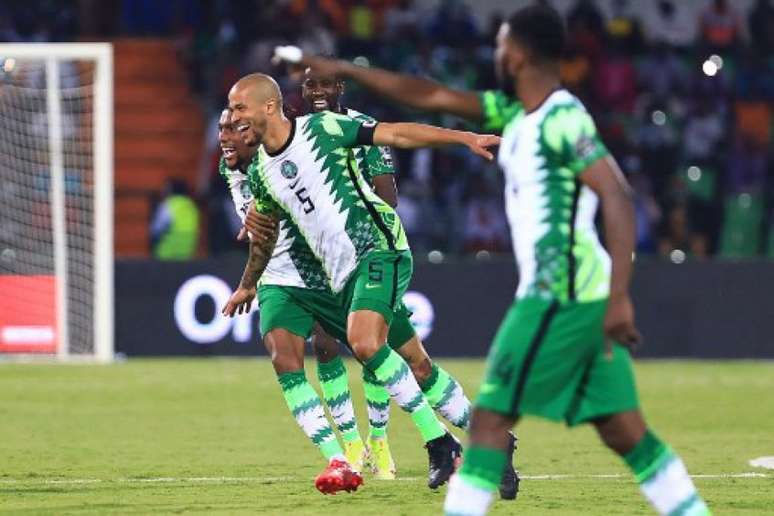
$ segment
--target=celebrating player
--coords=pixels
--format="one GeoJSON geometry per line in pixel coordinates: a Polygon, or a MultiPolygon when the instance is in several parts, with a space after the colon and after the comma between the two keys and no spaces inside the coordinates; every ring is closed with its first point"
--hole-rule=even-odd
{"type": "MultiPolygon", "coordinates": [[[[294,256],[293,248],[274,254],[275,239],[254,238],[242,281],[223,311],[227,316],[248,309],[255,296],[257,282],[271,262],[291,261],[294,275],[277,284],[260,286],[261,328],[285,390],[298,390],[304,397],[302,405],[320,405],[319,399],[303,374],[303,344],[315,318],[334,337],[343,333],[357,358],[384,384],[394,401],[410,414],[425,441],[430,461],[429,487],[442,485],[453,471],[462,447],[436,418],[405,361],[387,345],[389,329],[411,277],[412,262],[405,233],[395,211],[375,195],[351,164],[349,149],[362,145],[392,145],[408,147],[458,143],[491,160],[492,155],[485,147],[498,144],[499,138],[412,124],[364,124],[342,115],[326,112],[288,120],[282,111],[281,92],[271,77],[254,74],[239,80],[228,96],[233,121],[248,145],[262,144],[249,168],[250,185],[258,210],[281,216],[283,231],[292,236],[291,242],[305,242],[312,253],[294,256]],[[330,287],[338,296],[329,296],[325,290],[330,287]]],[[[315,483],[323,493],[348,488],[353,474],[335,439],[326,441],[331,461],[326,470],[315,483]]],[[[330,431],[321,409],[303,422],[313,423],[307,433],[312,438],[322,426],[330,431]]]]}
{"type": "MultiPolygon", "coordinates": [[[[395,350],[406,360],[432,407],[454,425],[467,431],[469,422],[470,404],[461,386],[448,372],[431,360],[418,336],[412,331],[411,339],[407,342],[400,340],[400,335],[408,334],[409,326],[403,309],[397,319],[393,321],[388,339],[395,350]]],[[[349,108],[344,108],[340,101],[345,83],[335,76],[319,74],[311,68],[306,68],[302,87],[302,95],[310,110],[316,112],[328,110],[343,114],[364,122],[373,122],[372,118],[349,108]]],[[[385,147],[364,146],[356,148],[354,152],[356,159],[354,163],[365,179],[382,199],[393,207],[397,202],[397,194],[389,150],[385,147]]],[[[499,490],[503,499],[516,499],[519,482],[518,475],[509,459],[499,490]]],[[[384,471],[391,462],[389,454],[379,453],[384,447],[381,440],[369,437],[369,448],[372,452],[378,478],[384,478],[380,472],[384,471]]],[[[249,229],[252,223],[255,231],[260,231],[260,225],[271,223],[270,219],[258,213],[253,209],[248,212],[246,223],[249,229]]],[[[373,412],[368,397],[370,391],[381,396],[387,396],[366,384],[366,398],[369,405],[369,414],[376,413],[386,423],[387,411],[378,411],[377,399],[373,412]]],[[[328,355],[336,352],[336,348],[328,344],[321,354],[328,355]]],[[[364,368],[364,381],[373,383],[369,370],[364,368]]],[[[512,437],[509,447],[509,457],[512,457],[516,439],[512,437]]],[[[335,341],[329,338],[328,342],[335,345],[335,341]]]]}
{"type": "Polygon", "coordinates": [[[635,475],[646,498],[660,514],[709,514],[679,456],[647,427],[639,406],[628,347],[640,340],[628,291],[634,242],[634,219],[629,186],[598,136],[595,125],[580,101],[560,86],[558,64],[565,37],[562,19],[551,7],[533,6],[518,10],[499,30],[495,60],[504,88],[517,96],[491,90],[480,94],[450,90],[434,82],[377,70],[369,70],[329,59],[302,57],[296,49],[278,48],[279,57],[357,81],[376,92],[413,107],[452,113],[483,123],[484,129],[504,133],[498,159],[506,175],[506,204],[520,275],[516,299],[499,329],[490,352],[488,367],[475,408],[470,431],[471,445],[459,474],[452,479],[444,506],[448,515],[485,515],[506,459],[507,432],[523,414],[537,415],[575,425],[586,422],[593,424],[605,444],[624,459],[635,475]],[[593,217],[601,201],[608,252],[599,244],[593,217]]]}

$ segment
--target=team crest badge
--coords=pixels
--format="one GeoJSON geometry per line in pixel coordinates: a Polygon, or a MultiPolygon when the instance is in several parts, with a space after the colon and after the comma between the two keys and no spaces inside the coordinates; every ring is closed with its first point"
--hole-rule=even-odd
{"type": "Polygon", "coordinates": [[[280,171],[282,176],[287,179],[291,179],[295,178],[298,172],[297,165],[291,161],[286,160],[282,162],[280,171]]]}
{"type": "Polygon", "coordinates": [[[250,186],[247,182],[243,182],[240,187],[242,197],[248,198],[251,197],[251,193],[250,186]]]}

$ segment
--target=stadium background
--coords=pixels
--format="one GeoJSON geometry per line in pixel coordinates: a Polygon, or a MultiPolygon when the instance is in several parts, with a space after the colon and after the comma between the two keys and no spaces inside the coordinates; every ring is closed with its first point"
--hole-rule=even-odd
{"type": "MultiPolygon", "coordinates": [[[[301,111],[298,77],[268,63],[275,44],[294,43],[313,53],[333,54],[394,70],[432,77],[452,86],[467,89],[496,88],[491,59],[494,35],[504,14],[527,2],[498,0],[434,0],[142,1],[14,1],[0,6],[0,41],[113,41],[115,56],[115,168],[116,348],[126,354],[260,354],[254,317],[241,333],[219,319],[216,308],[225,285],[234,285],[246,247],[234,239],[239,227],[225,186],[217,173],[216,121],[230,85],[241,75],[258,70],[274,75],[281,83],[290,113],[301,111]],[[196,252],[186,261],[163,264],[153,255],[154,217],[172,188],[194,200],[198,216],[196,252]],[[181,288],[190,280],[206,287],[186,304],[178,304],[181,288]]],[[[646,337],[645,356],[750,357],[774,355],[774,318],[769,304],[774,246],[773,102],[774,98],[774,10],[770,1],[652,0],[558,0],[551,2],[567,17],[570,44],[561,68],[564,81],[590,108],[607,143],[627,174],[636,191],[638,264],[634,288],[639,320],[646,337]]],[[[432,326],[427,340],[433,354],[482,355],[512,291],[515,279],[498,169],[461,149],[396,152],[399,208],[419,265],[413,286],[432,307],[417,307],[423,324],[432,326]]],[[[420,120],[452,127],[466,126],[457,119],[402,110],[348,84],[344,102],[385,121],[420,120]]]]}

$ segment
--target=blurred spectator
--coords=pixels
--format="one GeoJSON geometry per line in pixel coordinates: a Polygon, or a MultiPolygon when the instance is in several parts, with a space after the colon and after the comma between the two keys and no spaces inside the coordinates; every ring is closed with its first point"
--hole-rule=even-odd
{"type": "MultiPolygon", "coordinates": [[[[760,227],[774,228],[774,187],[771,146],[774,112],[774,7],[771,0],[730,1],[726,0],[537,0],[566,7],[569,44],[561,64],[562,80],[589,108],[609,149],[628,173],[636,194],[638,251],[698,255],[738,248],[760,227]]],[[[170,1],[160,4],[146,0],[125,0],[108,9],[96,0],[29,1],[4,3],[0,8],[0,39],[7,41],[78,40],[96,31],[106,36],[151,35],[175,39],[193,88],[211,125],[202,154],[197,194],[206,198],[210,253],[244,248],[234,240],[236,224],[227,194],[215,170],[218,154],[212,130],[231,84],[242,74],[259,71],[273,75],[281,85],[289,117],[301,113],[298,70],[270,64],[275,45],[293,43],[312,53],[334,54],[349,59],[362,55],[377,66],[432,78],[461,90],[497,89],[493,61],[494,37],[512,5],[500,2],[506,11],[486,14],[475,0],[266,0],[170,1]]],[[[396,151],[401,213],[414,248],[455,253],[487,249],[508,249],[508,240],[501,241],[505,220],[500,203],[500,174],[460,148],[396,151]]],[[[418,120],[450,127],[469,127],[454,117],[419,113],[391,105],[350,82],[346,87],[346,104],[384,121],[418,120]]],[[[79,88],[79,64],[62,63],[62,88],[79,88]]],[[[41,84],[42,71],[13,72],[22,83],[41,84]]],[[[156,218],[160,228],[171,213],[161,205],[156,218]]],[[[0,82],[10,76],[0,68],[0,82]]],[[[36,123],[44,135],[45,123],[36,123]]],[[[766,248],[750,244],[745,249],[766,248]]]]}
{"type": "Polygon", "coordinates": [[[701,258],[706,256],[708,251],[708,242],[704,235],[694,233],[689,227],[686,207],[682,204],[676,204],[668,211],[659,245],[659,254],[677,263],[681,263],[688,255],[701,258]]]}
{"type": "MultiPolygon", "coordinates": [[[[654,228],[658,227],[662,215],[660,207],[654,196],[651,182],[647,175],[637,171],[628,176],[634,192],[634,198],[636,222],[636,249],[638,253],[650,254],[656,251],[656,236],[654,228]]],[[[639,162],[635,165],[630,161],[624,164],[626,170],[631,172],[639,167],[639,162]]],[[[638,162],[640,158],[633,158],[638,162]]]]}
{"type": "Polygon", "coordinates": [[[597,100],[608,109],[626,113],[632,113],[637,94],[636,87],[636,75],[632,60],[626,56],[623,49],[619,47],[613,47],[608,55],[600,59],[593,75],[597,100]]]}
{"type": "Polygon", "coordinates": [[[679,49],[687,48],[693,44],[696,37],[698,22],[695,13],[692,13],[684,1],[664,0],[656,0],[658,1],[641,2],[643,10],[646,36],[652,44],[663,43],[679,49]]]}
{"type": "Polygon", "coordinates": [[[150,229],[150,236],[153,255],[159,260],[187,260],[195,257],[199,234],[199,215],[197,206],[188,194],[186,184],[178,180],[170,180],[165,189],[164,197],[159,203],[152,218],[150,229]]]}
{"type": "Polygon", "coordinates": [[[652,51],[644,56],[637,67],[638,81],[643,90],[651,94],[655,99],[664,100],[671,96],[684,94],[688,84],[688,73],[683,61],[678,56],[672,47],[663,42],[659,42],[653,46],[652,51]]]}
{"type": "Polygon", "coordinates": [[[614,0],[612,4],[612,15],[610,19],[607,23],[607,30],[608,36],[613,44],[625,49],[627,53],[635,55],[639,54],[643,47],[643,36],[639,20],[635,10],[633,9],[628,0],[614,0]]]}
{"type": "Polygon", "coordinates": [[[774,7],[771,0],[757,0],[755,6],[751,11],[748,20],[752,45],[752,47],[760,57],[770,57],[774,52],[774,7]]]}
{"type": "Polygon", "coordinates": [[[742,19],[737,10],[728,3],[727,0],[713,0],[711,5],[707,6],[705,10],[701,13],[700,22],[700,31],[703,43],[707,46],[709,50],[720,52],[730,49],[740,42],[744,30],[742,24],[742,19]]]}
{"type": "Polygon", "coordinates": [[[687,121],[683,133],[684,139],[683,143],[685,157],[690,161],[703,161],[708,160],[717,152],[718,146],[722,143],[725,131],[725,125],[721,114],[715,109],[710,99],[706,98],[699,98],[694,111],[687,121]]]}
{"type": "Polygon", "coordinates": [[[767,149],[761,142],[742,134],[737,138],[728,160],[728,192],[733,193],[762,193],[768,169],[767,158],[767,149]]]}

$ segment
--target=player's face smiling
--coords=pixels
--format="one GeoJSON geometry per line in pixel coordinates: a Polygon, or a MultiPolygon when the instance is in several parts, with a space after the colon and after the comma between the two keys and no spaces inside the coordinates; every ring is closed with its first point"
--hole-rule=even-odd
{"type": "Polygon", "coordinates": [[[249,160],[251,155],[251,149],[243,140],[232,121],[229,110],[225,109],[222,113],[218,125],[218,134],[219,142],[223,156],[227,166],[231,169],[235,169],[249,160]]]}
{"type": "Polygon", "coordinates": [[[246,88],[232,88],[229,94],[229,108],[231,112],[231,121],[234,126],[241,136],[242,140],[246,145],[253,146],[261,144],[266,127],[266,116],[262,109],[263,107],[246,88]]]}
{"type": "Polygon", "coordinates": [[[302,84],[302,96],[309,109],[314,112],[318,112],[328,110],[337,110],[339,103],[339,99],[343,91],[343,84],[333,76],[316,75],[312,70],[307,70],[304,81],[302,84]]]}

